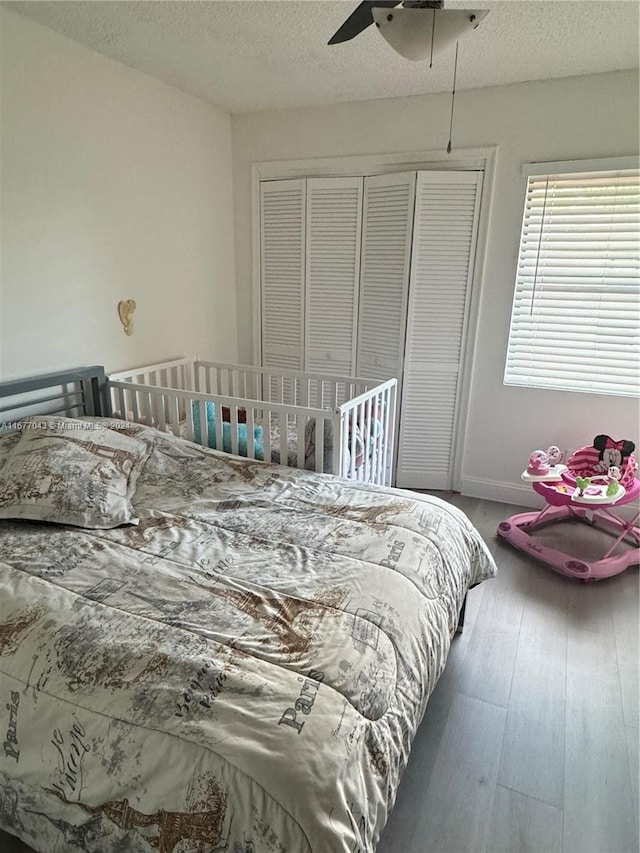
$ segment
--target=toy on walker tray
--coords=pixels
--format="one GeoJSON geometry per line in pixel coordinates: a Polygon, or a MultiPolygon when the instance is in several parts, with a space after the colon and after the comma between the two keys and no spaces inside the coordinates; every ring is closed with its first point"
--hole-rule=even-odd
{"type": "Polygon", "coordinates": [[[640,514],[638,510],[629,522],[615,514],[611,507],[630,503],[640,496],[640,481],[636,477],[637,464],[634,456],[635,444],[628,440],[616,441],[603,433],[595,438],[592,446],[586,446],[573,453],[566,465],[562,464],[563,455],[556,446],[530,453],[527,467],[520,477],[526,482],[530,482],[535,491],[545,499],[545,506],[540,510],[513,515],[498,525],[497,534],[513,545],[539,559],[558,572],[585,582],[612,576],[640,562],[640,529],[637,525],[640,514]],[[618,536],[601,559],[589,562],[536,542],[531,533],[546,524],[567,520],[577,520],[606,530],[618,536]],[[616,554],[613,553],[618,545],[626,549],[616,554]]]}

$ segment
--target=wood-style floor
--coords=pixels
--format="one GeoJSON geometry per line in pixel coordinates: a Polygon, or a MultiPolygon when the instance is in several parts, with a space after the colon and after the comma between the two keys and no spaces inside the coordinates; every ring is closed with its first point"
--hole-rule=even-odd
{"type": "MultiPolygon", "coordinates": [[[[638,729],[638,567],[595,584],[583,585],[553,573],[495,537],[496,524],[519,507],[442,494],[463,509],[483,535],[497,559],[500,575],[469,592],[464,632],[454,640],[446,668],[429,703],[392,812],[376,853],[638,853],[638,729]]],[[[596,554],[602,535],[581,525],[563,524],[544,535],[582,558],[596,554]]],[[[0,834],[0,853],[28,853],[28,848],[0,834]]]]}
{"type": "MultiPolygon", "coordinates": [[[[483,535],[495,557],[501,574],[469,592],[464,632],[454,640],[445,671],[432,695],[392,812],[377,853],[638,853],[638,748],[639,738],[638,693],[639,574],[636,566],[611,579],[585,585],[556,574],[494,536],[497,523],[520,508],[486,501],[449,496],[469,517],[483,535]]],[[[545,529],[543,540],[584,558],[603,556],[603,534],[582,524],[566,523],[545,529]]]]}

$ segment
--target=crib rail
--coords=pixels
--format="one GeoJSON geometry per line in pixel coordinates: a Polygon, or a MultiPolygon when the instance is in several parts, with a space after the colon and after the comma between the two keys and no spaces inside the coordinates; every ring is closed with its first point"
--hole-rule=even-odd
{"type": "Polygon", "coordinates": [[[195,386],[195,366],[197,362],[193,359],[187,358],[176,359],[117,373],[110,374],[109,379],[113,382],[126,382],[164,388],[174,388],[180,390],[197,390],[195,386]]]}
{"type": "Polygon", "coordinates": [[[189,358],[181,358],[110,375],[111,380],[147,384],[159,387],[194,391],[216,395],[233,396],[276,403],[332,409],[378,385],[378,380],[329,374],[309,373],[248,365],[241,365],[207,361],[189,358]]]}
{"type": "Polygon", "coordinates": [[[109,379],[113,410],[138,421],[147,422],[180,436],[211,446],[212,438],[217,449],[321,472],[329,471],[357,481],[385,485],[391,485],[394,465],[397,382],[292,371],[181,358],[111,375],[109,379]],[[257,438],[256,430],[260,426],[263,433],[257,438]],[[223,408],[227,410],[225,427],[223,408]],[[207,405],[212,416],[207,418],[207,405]]]}
{"type": "Polygon", "coordinates": [[[329,374],[308,373],[245,365],[236,365],[196,360],[194,366],[196,390],[219,394],[236,395],[273,402],[321,408],[334,408],[377,385],[377,381],[329,374]]]}
{"type": "MultiPolygon", "coordinates": [[[[254,459],[274,460],[287,465],[291,453],[296,452],[295,467],[305,469],[307,427],[313,424],[316,436],[327,434],[338,435],[338,415],[336,411],[265,402],[251,399],[154,386],[126,381],[110,379],[109,384],[113,411],[135,422],[146,424],[206,446],[214,445],[217,449],[254,459]],[[290,447],[289,436],[295,436],[295,451],[290,447]],[[272,438],[272,425],[279,437],[276,443],[272,438]],[[242,423],[246,425],[242,435],[238,426],[242,423]],[[225,430],[225,413],[229,427],[225,430]],[[261,435],[255,432],[261,426],[261,435]],[[241,440],[246,431],[246,440],[241,440]]],[[[316,440],[313,470],[323,472],[325,468],[325,448],[323,440],[316,440]]],[[[336,440],[332,449],[331,470],[339,470],[339,446],[336,440]]]]}
{"type": "Polygon", "coordinates": [[[371,391],[365,392],[338,407],[342,448],[350,448],[350,452],[341,456],[340,474],[351,479],[382,485],[391,485],[393,474],[397,393],[397,379],[391,379],[378,385],[371,391]],[[357,447],[361,446],[361,460],[357,447]]]}

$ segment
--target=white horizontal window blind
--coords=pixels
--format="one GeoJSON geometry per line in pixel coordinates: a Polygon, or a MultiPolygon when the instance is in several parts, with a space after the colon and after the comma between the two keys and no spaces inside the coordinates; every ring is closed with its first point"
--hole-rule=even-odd
{"type": "Polygon", "coordinates": [[[510,385],[622,395],[640,395],[640,173],[637,167],[531,174],[546,165],[530,168],[525,206],[504,381],[510,385]]]}

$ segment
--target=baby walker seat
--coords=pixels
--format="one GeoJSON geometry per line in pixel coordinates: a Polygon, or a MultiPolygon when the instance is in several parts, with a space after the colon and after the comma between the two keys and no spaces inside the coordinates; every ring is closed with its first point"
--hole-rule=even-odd
{"type": "Polygon", "coordinates": [[[616,514],[611,508],[634,502],[640,494],[640,481],[636,477],[637,464],[633,452],[636,446],[630,440],[614,441],[607,435],[598,435],[591,446],[580,448],[563,466],[561,452],[553,445],[546,451],[534,451],[529,458],[529,464],[522,476],[546,502],[542,510],[520,513],[507,518],[498,525],[497,534],[517,548],[542,561],[558,572],[585,582],[597,580],[615,575],[640,562],[640,529],[637,525],[640,510],[628,521],[616,514]],[[583,560],[535,541],[531,534],[544,525],[565,520],[577,520],[614,533],[618,536],[601,559],[593,561],[583,560]],[[618,545],[626,549],[614,555],[618,545]]]}

